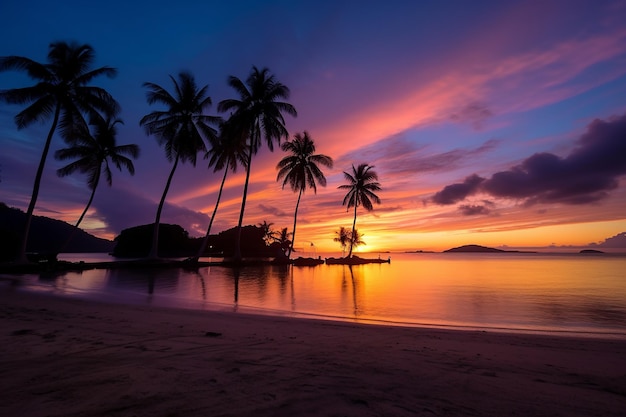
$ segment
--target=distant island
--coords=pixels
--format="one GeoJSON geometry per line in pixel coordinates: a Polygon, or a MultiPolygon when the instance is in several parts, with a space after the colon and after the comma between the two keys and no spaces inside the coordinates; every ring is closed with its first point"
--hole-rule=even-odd
{"type": "Polygon", "coordinates": [[[525,251],[509,250],[504,250],[493,248],[472,244],[468,245],[457,247],[453,248],[443,251],[445,253],[536,253],[534,252],[525,251]]]}
{"type": "MultiPolygon", "coordinates": [[[[60,249],[74,230],[74,226],[62,221],[42,216],[34,215],[32,219],[30,237],[27,248],[27,252],[52,253],[60,249]]],[[[0,203],[0,250],[0,261],[9,261],[17,255],[17,251],[26,218],[26,214],[21,210],[9,207],[5,203],[0,203]]],[[[89,252],[110,252],[114,247],[115,243],[109,240],[96,237],[82,230],[78,229],[65,249],[66,252],[84,253],[89,252]]]]}
{"type": "Polygon", "coordinates": [[[578,253],[585,254],[602,254],[606,252],[604,252],[599,250],[591,249],[585,249],[583,250],[582,250],[578,253]]]}

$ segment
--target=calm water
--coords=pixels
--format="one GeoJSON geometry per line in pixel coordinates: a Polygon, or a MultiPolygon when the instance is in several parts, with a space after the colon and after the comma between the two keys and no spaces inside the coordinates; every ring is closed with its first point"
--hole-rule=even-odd
{"type": "MultiPolygon", "coordinates": [[[[97,270],[48,276],[29,275],[24,277],[21,288],[30,291],[46,291],[71,296],[119,302],[202,309],[260,312],[266,314],[308,316],[366,322],[384,322],[394,324],[425,325],[616,334],[626,338],[626,255],[536,254],[391,254],[392,263],[356,266],[324,265],[313,267],[290,267],[268,266],[242,268],[238,271],[223,267],[206,267],[194,272],[173,269],[121,270],[97,270]]],[[[85,259],[85,255],[64,257],[71,260],[85,259]]]]}

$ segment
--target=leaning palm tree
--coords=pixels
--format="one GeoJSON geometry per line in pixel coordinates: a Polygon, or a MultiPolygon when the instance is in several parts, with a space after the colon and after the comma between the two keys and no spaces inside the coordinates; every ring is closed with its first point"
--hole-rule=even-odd
{"type": "Polygon", "coordinates": [[[291,154],[282,159],[277,165],[278,172],[277,181],[283,179],[282,189],[288,182],[293,192],[298,192],[297,202],[295,208],[294,220],[291,245],[286,256],[289,258],[293,249],[296,233],[296,229],[298,210],[302,194],[308,188],[312,188],[316,194],[316,183],[326,187],[326,179],[319,167],[319,164],[329,168],[333,168],[333,160],[329,156],[318,154],[314,154],[316,146],[306,130],[303,134],[297,133],[292,141],[288,141],[282,144],[282,150],[291,154]]]}
{"type": "Polygon", "coordinates": [[[30,202],[28,208],[18,257],[20,262],[26,262],[26,249],[32,217],[38,196],[42,175],[52,139],[57,128],[64,137],[79,124],[85,124],[84,116],[101,112],[107,115],[116,114],[119,110],[119,105],[108,92],[101,88],[87,85],[95,78],[102,75],[112,77],[116,75],[116,70],[106,66],[95,69],[91,69],[95,56],[93,48],[86,44],[81,45],[74,43],[56,42],[49,45],[48,63],[43,64],[22,56],[10,56],[0,57],[0,71],[13,70],[24,71],[37,82],[34,86],[0,91],[0,100],[12,104],[29,104],[26,108],[16,115],[15,119],[18,129],[22,129],[36,122],[44,121],[52,117],[52,123],[47,136],[36,173],[30,202]]]}
{"type": "Polygon", "coordinates": [[[90,119],[91,132],[85,125],[79,125],[71,137],[71,147],[62,149],[55,152],[55,158],[61,160],[75,159],[70,163],[56,171],[61,178],[72,174],[77,171],[87,175],[87,184],[91,190],[91,194],[86,206],[75,225],[74,229],[58,252],[62,252],[70,241],[92,204],[97,187],[103,173],[108,185],[112,186],[112,179],[111,164],[121,171],[125,168],[130,174],[134,176],[134,168],[133,161],[127,155],[135,159],[139,156],[139,148],[136,144],[116,145],[117,123],[123,123],[121,119],[109,117],[104,118],[98,114],[90,119]]]}
{"type": "Polygon", "coordinates": [[[198,89],[192,74],[187,72],[180,72],[177,81],[173,76],[169,76],[175,86],[173,95],[159,85],[147,82],[142,85],[148,89],[147,100],[149,104],[163,104],[167,109],[152,112],[140,119],[140,125],[144,127],[147,135],[156,135],[158,144],[164,146],[166,157],[173,164],[157,210],[149,258],[158,258],[158,236],[161,213],[174,174],[179,162],[189,162],[195,167],[198,152],[207,152],[205,139],[212,143],[216,142],[217,132],[211,125],[219,123],[220,118],[203,114],[204,109],[211,105],[211,98],[207,95],[208,85],[198,89]]]}
{"type": "Polygon", "coordinates": [[[223,169],[224,171],[215,206],[209,222],[208,228],[196,257],[192,260],[197,261],[203,255],[207,247],[212,225],[218,209],[227,175],[229,170],[235,173],[239,165],[245,167],[247,163],[248,152],[245,143],[227,135],[226,129],[222,129],[220,135],[217,140],[204,156],[209,159],[208,167],[214,167],[214,173],[223,169]]]}
{"type": "Polygon", "coordinates": [[[229,134],[242,140],[247,144],[249,152],[246,167],[246,175],[239,218],[234,260],[241,261],[241,231],[248,189],[252,156],[256,154],[262,145],[263,137],[269,149],[272,152],[274,141],[280,142],[283,137],[287,139],[289,135],[285,125],[283,112],[297,117],[296,109],[290,104],[279,100],[289,98],[290,92],[286,86],[276,80],[267,68],[260,70],[254,66],[245,83],[238,78],[233,76],[229,77],[228,83],[239,95],[239,99],[227,99],[220,102],[217,109],[221,112],[233,111],[228,121],[229,134]]]}
{"type": "Polygon", "coordinates": [[[380,204],[381,200],[374,192],[381,190],[380,184],[378,182],[378,175],[373,169],[374,167],[364,163],[360,165],[356,168],[352,165],[352,173],[344,172],[344,176],[348,184],[340,185],[338,189],[347,189],[348,191],[341,205],[347,205],[347,210],[354,206],[354,218],[352,228],[348,258],[352,257],[352,252],[354,244],[354,240],[351,236],[356,236],[355,231],[358,205],[362,205],[368,212],[373,210],[373,202],[380,204]]]}

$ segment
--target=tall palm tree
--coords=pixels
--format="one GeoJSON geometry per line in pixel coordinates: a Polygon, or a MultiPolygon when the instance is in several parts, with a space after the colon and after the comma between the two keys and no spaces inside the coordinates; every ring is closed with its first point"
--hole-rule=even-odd
{"type": "Polygon", "coordinates": [[[150,105],[157,103],[165,106],[167,110],[160,110],[149,113],[140,120],[140,125],[144,127],[147,135],[156,135],[157,143],[164,146],[166,156],[169,162],[174,162],[167,180],[156,214],[151,248],[149,258],[158,258],[158,236],[161,213],[174,174],[179,162],[189,162],[195,167],[198,152],[207,152],[205,139],[212,143],[216,142],[217,132],[211,125],[219,123],[220,118],[203,114],[204,110],[212,104],[211,99],[207,94],[208,86],[198,88],[192,74],[184,71],[179,73],[177,81],[173,76],[169,76],[175,86],[173,95],[159,85],[147,82],[142,85],[148,89],[147,96],[147,101],[150,105]]]}
{"type": "Polygon", "coordinates": [[[103,172],[108,185],[112,186],[112,179],[111,164],[121,171],[125,168],[130,174],[134,175],[134,167],[133,162],[127,155],[135,160],[139,155],[139,148],[136,144],[116,145],[117,123],[123,123],[121,119],[110,117],[104,118],[100,115],[91,117],[90,124],[92,128],[92,132],[84,125],[79,125],[76,132],[71,137],[71,147],[55,151],[55,158],[61,160],[75,159],[71,163],[57,170],[57,174],[62,178],[77,171],[87,175],[87,183],[92,192],[85,208],[75,225],[74,229],[59,252],[62,252],[65,247],[71,240],[91,205],[103,172]]]}
{"type": "Polygon", "coordinates": [[[208,167],[214,167],[214,173],[223,169],[224,173],[219,190],[214,209],[209,222],[208,228],[197,255],[194,259],[195,262],[205,252],[208,242],[213,222],[217,212],[226,178],[229,170],[235,173],[239,165],[245,167],[248,160],[248,151],[245,143],[237,139],[226,134],[227,129],[222,129],[220,135],[217,140],[205,155],[205,159],[209,159],[208,167]]]}
{"type": "Polygon", "coordinates": [[[221,112],[232,112],[228,125],[233,136],[245,141],[248,147],[248,160],[246,166],[246,176],[239,219],[234,258],[237,262],[241,260],[241,231],[248,189],[252,156],[256,154],[262,145],[262,139],[264,138],[268,147],[272,152],[274,142],[289,137],[285,124],[283,112],[297,117],[296,109],[290,104],[280,100],[289,98],[290,92],[287,87],[275,79],[266,67],[260,70],[254,66],[245,83],[238,78],[233,76],[229,77],[228,83],[239,95],[239,99],[227,99],[220,102],[217,109],[221,112]]]}
{"type": "Polygon", "coordinates": [[[12,104],[29,105],[14,117],[18,129],[22,129],[36,122],[40,122],[52,118],[52,123],[47,136],[36,173],[30,202],[28,207],[21,244],[18,255],[20,262],[26,262],[26,249],[32,217],[38,196],[43,171],[54,133],[58,127],[62,136],[66,137],[70,130],[79,124],[85,124],[84,115],[92,115],[98,111],[108,115],[116,114],[119,110],[119,105],[108,92],[101,88],[88,85],[94,78],[103,75],[113,78],[118,71],[109,67],[91,68],[96,57],[93,48],[86,44],[57,42],[49,44],[48,63],[43,64],[22,56],[10,56],[0,57],[0,71],[13,70],[25,71],[36,82],[35,86],[0,91],[0,100],[12,104]]]}
{"type": "Polygon", "coordinates": [[[354,218],[352,228],[348,258],[352,257],[352,251],[354,243],[355,230],[358,206],[361,205],[368,211],[373,211],[373,206],[372,202],[380,204],[382,200],[374,193],[381,190],[377,173],[373,170],[373,166],[363,163],[356,168],[352,164],[352,173],[344,172],[344,176],[348,184],[340,185],[338,189],[347,189],[348,191],[341,205],[347,205],[347,210],[354,206],[354,218]]]}
{"type": "Polygon", "coordinates": [[[291,154],[282,159],[277,165],[278,172],[277,181],[283,179],[282,189],[288,182],[293,192],[298,192],[298,196],[294,216],[294,220],[291,244],[287,256],[289,258],[293,249],[296,233],[296,229],[298,210],[302,194],[308,188],[312,188],[316,194],[316,183],[326,187],[326,179],[319,167],[319,164],[329,168],[333,168],[333,160],[329,156],[318,154],[314,154],[316,146],[306,130],[303,134],[297,133],[294,137],[292,141],[288,141],[282,144],[282,150],[291,154]]]}

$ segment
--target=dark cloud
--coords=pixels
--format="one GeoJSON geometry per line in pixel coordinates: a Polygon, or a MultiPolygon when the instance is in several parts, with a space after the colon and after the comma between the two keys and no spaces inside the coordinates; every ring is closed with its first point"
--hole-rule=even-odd
{"type": "Polygon", "coordinates": [[[478,192],[483,192],[495,197],[523,200],[526,205],[542,203],[585,204],[595,202],[608,196],[609,192],[617,188],[619,184],[618,178],[626,173],[626,115],[606,121],[596,119],[588,126],[587,130],[577,142],[577,146],[565,159],[550,153],[538,153],[531,156],[518,165],[506,171],[497,172],[488,179],[483,179],[475,175],[466,179],[463,183],[448,185],[433,196],[432,201],[438,204],[452,204],[478,192]]]}
{"type": "Polygon", "coordinates": [[[271,206],[267,206],[263,204],[259,204],[258,207],[261,212],[266,214],[270,214],[278,217],[289,216],[291,215],[282,210],[276,207],[271,206]]]}
{"type": "Polygon", "coordinates": [[[590,244],[593,246],[598,246],[604,248],[626,248],[626,232],[622,232],[606,239],[602,242],[598,244],[590,244]]]}
{"type": "Polygon", "coordinates": [[[486,206],[482,205],[471,205],[467,204],[469,205],[460,205],[458,208],[461,213],[466,216],[485,215],[490,213],[490,211],[486,206]]]}
{"type": "Polygon", "coordinates": [[[463,200],[468,196],[474,194],[485,179],[474,174],[474,175],[467,177],[462,183],[458,183],[446,186],[432,197],[432,201],[436,203],[436,204],[445,205],[453,204],[463,200]]]}
{"type": "Polygon", "coordinates": [[[479,130],[484,126],[486,120],[494,115],[485,105],[479,102],[473,102],[466,105],[454,113],[450,115],[450,119],[456,122],[467,123],[471,125],[474,129],[479,130]]]}

